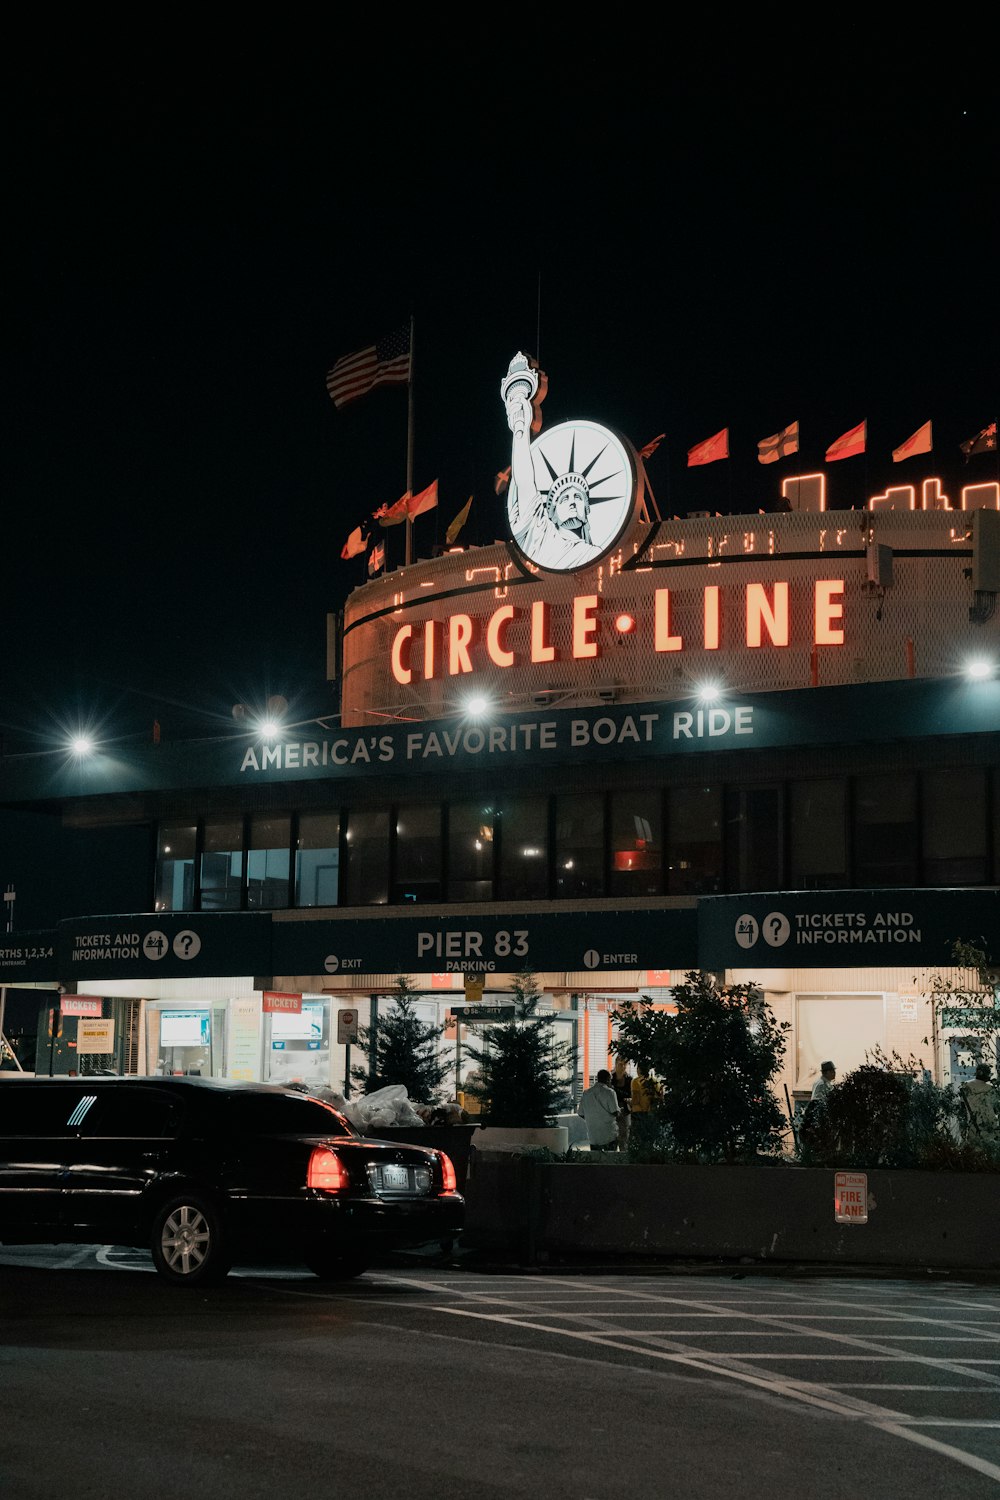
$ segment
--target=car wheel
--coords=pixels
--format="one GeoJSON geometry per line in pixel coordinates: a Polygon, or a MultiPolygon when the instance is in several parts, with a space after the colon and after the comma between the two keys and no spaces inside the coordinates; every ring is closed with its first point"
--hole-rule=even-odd
{"type": "Polygon", "coordinates": [[[362,1274],[368,1269],[368,1262],[359,1256],[341,1252],[321,1250],[311,1252],[306,1258],[305,1263],[314,1274],[322,1280],[333,1281],[350,1280],[362,1274]]]}
{"type": "Polygon", "coordinates": [[[152,1228],[151,1249],[156,1270],[166,1280],[176,1285],[204,1285],[223,1279],[230,1269],[222,1223],[217,1207],[207,1196],[194,1192],[178,1196],[165,1203],[156,1214],[152,1228]]]}

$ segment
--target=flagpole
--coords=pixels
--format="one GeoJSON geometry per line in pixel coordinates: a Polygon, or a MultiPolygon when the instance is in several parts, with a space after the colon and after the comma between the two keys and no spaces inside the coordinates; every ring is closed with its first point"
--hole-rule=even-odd
{"type": "MultiPolygon", "coordinates": [[[[406,492],[411,495],[413,491],[414,412],[414,387],[413,382],[415,342],[415,320],[411,312],[410,327],[410,357],[408,387],[407,455],[406,468],[406,492]]],[[[408,567],[412,561],[412,518],[408,515],[406,519],[406,539],[405,562],[408,567]]]]}

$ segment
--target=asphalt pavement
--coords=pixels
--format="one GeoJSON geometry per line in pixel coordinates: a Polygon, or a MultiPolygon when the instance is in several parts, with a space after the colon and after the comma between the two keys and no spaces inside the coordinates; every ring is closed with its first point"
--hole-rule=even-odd
{"type": "Polygon", "coordinates": [[[765,1496],[770,1500],[852,1497],[871,1491],[888,1500],[959,1489],[964,1498],[997,1494],[1000,1483],[1000,1286],[955,1276],[928,1278],[760,1272],[752,1267],[533,1270],[432,1265],[399,1257],[355,1282],[333,1288],[295,1270],[242,1269],[216,1289],[180,1290],[161,1284],[146,1253],[112,1247],[0,1249],[0,1492],[5,1500],[72,1495],[146,1500],[185,1491],[215,1497],[362,1496],[368,1500],[490,1500],[503,1496],[583,1500],[765,1496]]]}

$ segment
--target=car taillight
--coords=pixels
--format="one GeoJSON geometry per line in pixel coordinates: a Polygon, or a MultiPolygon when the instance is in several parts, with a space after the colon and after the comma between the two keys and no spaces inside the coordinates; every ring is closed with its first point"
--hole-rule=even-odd
{"type": "Polygon", "coordinates": [[[442,1191],[448,1193],[456,1191],[457,1179],[454,1165],[447,1154],[439,1152],[442,1175],[442,1191]]]}
{"type": "Polygon", "coordinates": [[[307,1186],[327,1192],[345,1191],[349,1183],[348,1175],[343,1163],[335,1151],[328,1147],[317,1147],[312,1150],[307,1171],[307,1186]]]}

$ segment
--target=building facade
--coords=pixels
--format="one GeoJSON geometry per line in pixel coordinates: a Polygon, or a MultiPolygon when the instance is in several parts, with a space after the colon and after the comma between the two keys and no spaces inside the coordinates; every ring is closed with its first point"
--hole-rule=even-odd
{"type": "Polygon", "coordinates": [[[942,1032],[931,1004],[935,983],[952,976],[956,939],[1000,957],[1000,486],[980,486],[973,509],[911,507],[906,496],[868,497],[854,511],[824,511],[818,485],[789,481],[797,509],[763,515],[656,520],[641,493],[642,466],[628,448],[633,500],[619,535],[583,566],[540,568],[516,540],[421,560],[355,590],[343,611],[340,719],[285,725],[272,737],[237,728],[229,737],[70,756],[6,758],[2,769],[1,876],[18,910],[0,950],[8,1022],[42,1002],[33,1055],[25,1041],[20,1061],[48,1072],[102,1066],[343,1085],[359,1056],[355,1025],[371,1026],[399,974],[411,976],[426,1018],[439,1020],[461,1092],[467,1041],[525,966],[534,969],[575,1059],[566,1092],[577,1094],[607,1062],[616,1005],[643,995],[666,1007],[683,972],[697,966],[759,984],[791,1035],[781,1087],[802,1094],[829,1055],[842,1075],[875,1047],[919,1060],[940,1078],[958,1077],[974,1060],[958,1028],[942,1032]]]}

